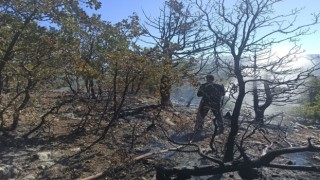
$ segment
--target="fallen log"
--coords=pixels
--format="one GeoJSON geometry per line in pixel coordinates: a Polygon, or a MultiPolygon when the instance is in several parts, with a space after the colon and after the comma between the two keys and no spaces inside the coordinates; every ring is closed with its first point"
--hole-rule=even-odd
{"type": "Polygon", "coordinates": [[[219,174],[236,171],[239,170],[237,167],[231,164],[225,164],[225,166],[215,166],[211,165],[205,166],[192,166],[176,167],[170,168],[158,167],[156,170],[156,179],[159,180],[167,180],[172,179],[170,178],[175,175],[176,179],[188,179],[192,177],[190,176],[201,176],[219,174]]]}
{"type": "Polygon", "coordinates": [[[187,179],[192,177],[190,176],[201,176],[221,174],[225,173],[230,172],[238,171],[240,176],[251,177],[257,175],[255,169],[255,168],[266,167],[278,168],[283,169],[294,170],[309,171],[320,172],[320,166],[301,166],[289,165],[273,164],[270,162],[279,156],[285,154],[300,152],[320,152],[320,147],[312,145],[311,141],[312,137],[308,139],[309,144],[307,146],[297,147],[293,147],[275,150],[267,152],[267,150],[262,156],[255,160],[245,159],[228,163],[224,163],[217,166],[196,166],[192,167],[188,166],[184,167],[179,167],[167,168],[161,167],[157,168],[157,176],[156,174],[157,179],[162,180],[171,179],[172,176],[177,177],[177,179],[187,179]]]}

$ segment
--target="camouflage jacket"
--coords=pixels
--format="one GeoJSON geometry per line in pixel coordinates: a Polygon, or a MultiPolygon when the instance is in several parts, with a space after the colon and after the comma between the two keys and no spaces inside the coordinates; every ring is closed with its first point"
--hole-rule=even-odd
{"type": "Polygon", "coordinates": [[[205,83],[200,86],[200,87],[197,94],[198,97],[203,97],[201,101],[207,104],[211,104],[220,105],[221,98],[225,95],[225,90],[223,85],[221,85],[213,83],[205,83]]]}

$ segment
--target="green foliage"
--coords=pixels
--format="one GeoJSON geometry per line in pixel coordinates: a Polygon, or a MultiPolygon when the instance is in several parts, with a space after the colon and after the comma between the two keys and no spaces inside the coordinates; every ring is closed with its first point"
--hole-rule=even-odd
{"type": "MultiPolygon", "coordinates": [[[[64,72],[64,67],[68,67],[69,60],[78,57],[76,46],[79,27],[77,23],[86,21],[89,17],[81,7],[78,1],[61,0],[53,1],[48,1],[28,0],[24,1],[16,0],[5,0],[0,2],[0,66],[0,129],[13,130],[16,128],[20,119],[20,114],[31,105],[35,94],[43,90],[55,90],[54,84],[57,83],[64,72]],[[47,28],[41,23],[44,21],[52,23],[58,28],[47,28]],[[12,117],[11,123],[8,117],[12,117]],[[64,30],[69,28],[69,32],[64,30]]],[[[81,3],[97,8],[99,7],[99,2],[90,0],[92,1],[81,1],[81,3]]]]}
{"type": "Polygon", "coordinates": [[[310,88],[307,95],[304,98],[304,102],[302,106],[298,109],[297,110],[298,114],[303,116],[313,121],[320,121],[320,79],[316,77],[312,77],[308,83],[310,88]]]}

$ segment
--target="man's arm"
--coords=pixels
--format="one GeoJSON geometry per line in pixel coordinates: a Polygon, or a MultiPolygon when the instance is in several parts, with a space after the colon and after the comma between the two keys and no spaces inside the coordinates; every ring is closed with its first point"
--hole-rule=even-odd
{"type": "Polygon", "coordinates": [[[203,95],[203,86],[205,85],[202,84],[199,89],[197,93],[198,98],[199,97],[202,97],[203,95]]]}

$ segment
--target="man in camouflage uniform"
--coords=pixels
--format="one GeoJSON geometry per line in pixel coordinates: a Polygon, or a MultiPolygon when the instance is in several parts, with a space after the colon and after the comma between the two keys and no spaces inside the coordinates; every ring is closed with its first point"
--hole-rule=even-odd
{"type": "Polygon", "coordinates": [[[223,85],[220,85],[213,82],[214,80],[214,76],[210,75],[206,75],[206,80],[207,82],[201,85],[198,91],[197,95],[198,97],[202,97],[199,107],[196,119],[194,132],[197,136],[201,135],[202,130],[203,132],[204,119],[210,109],[212,111],[217,121],[218,129],[218,134],[222,134],[224,130],[224,128],[221,110],[221,100],[222,98],[225,94],[225,90],[223,85]]]}

